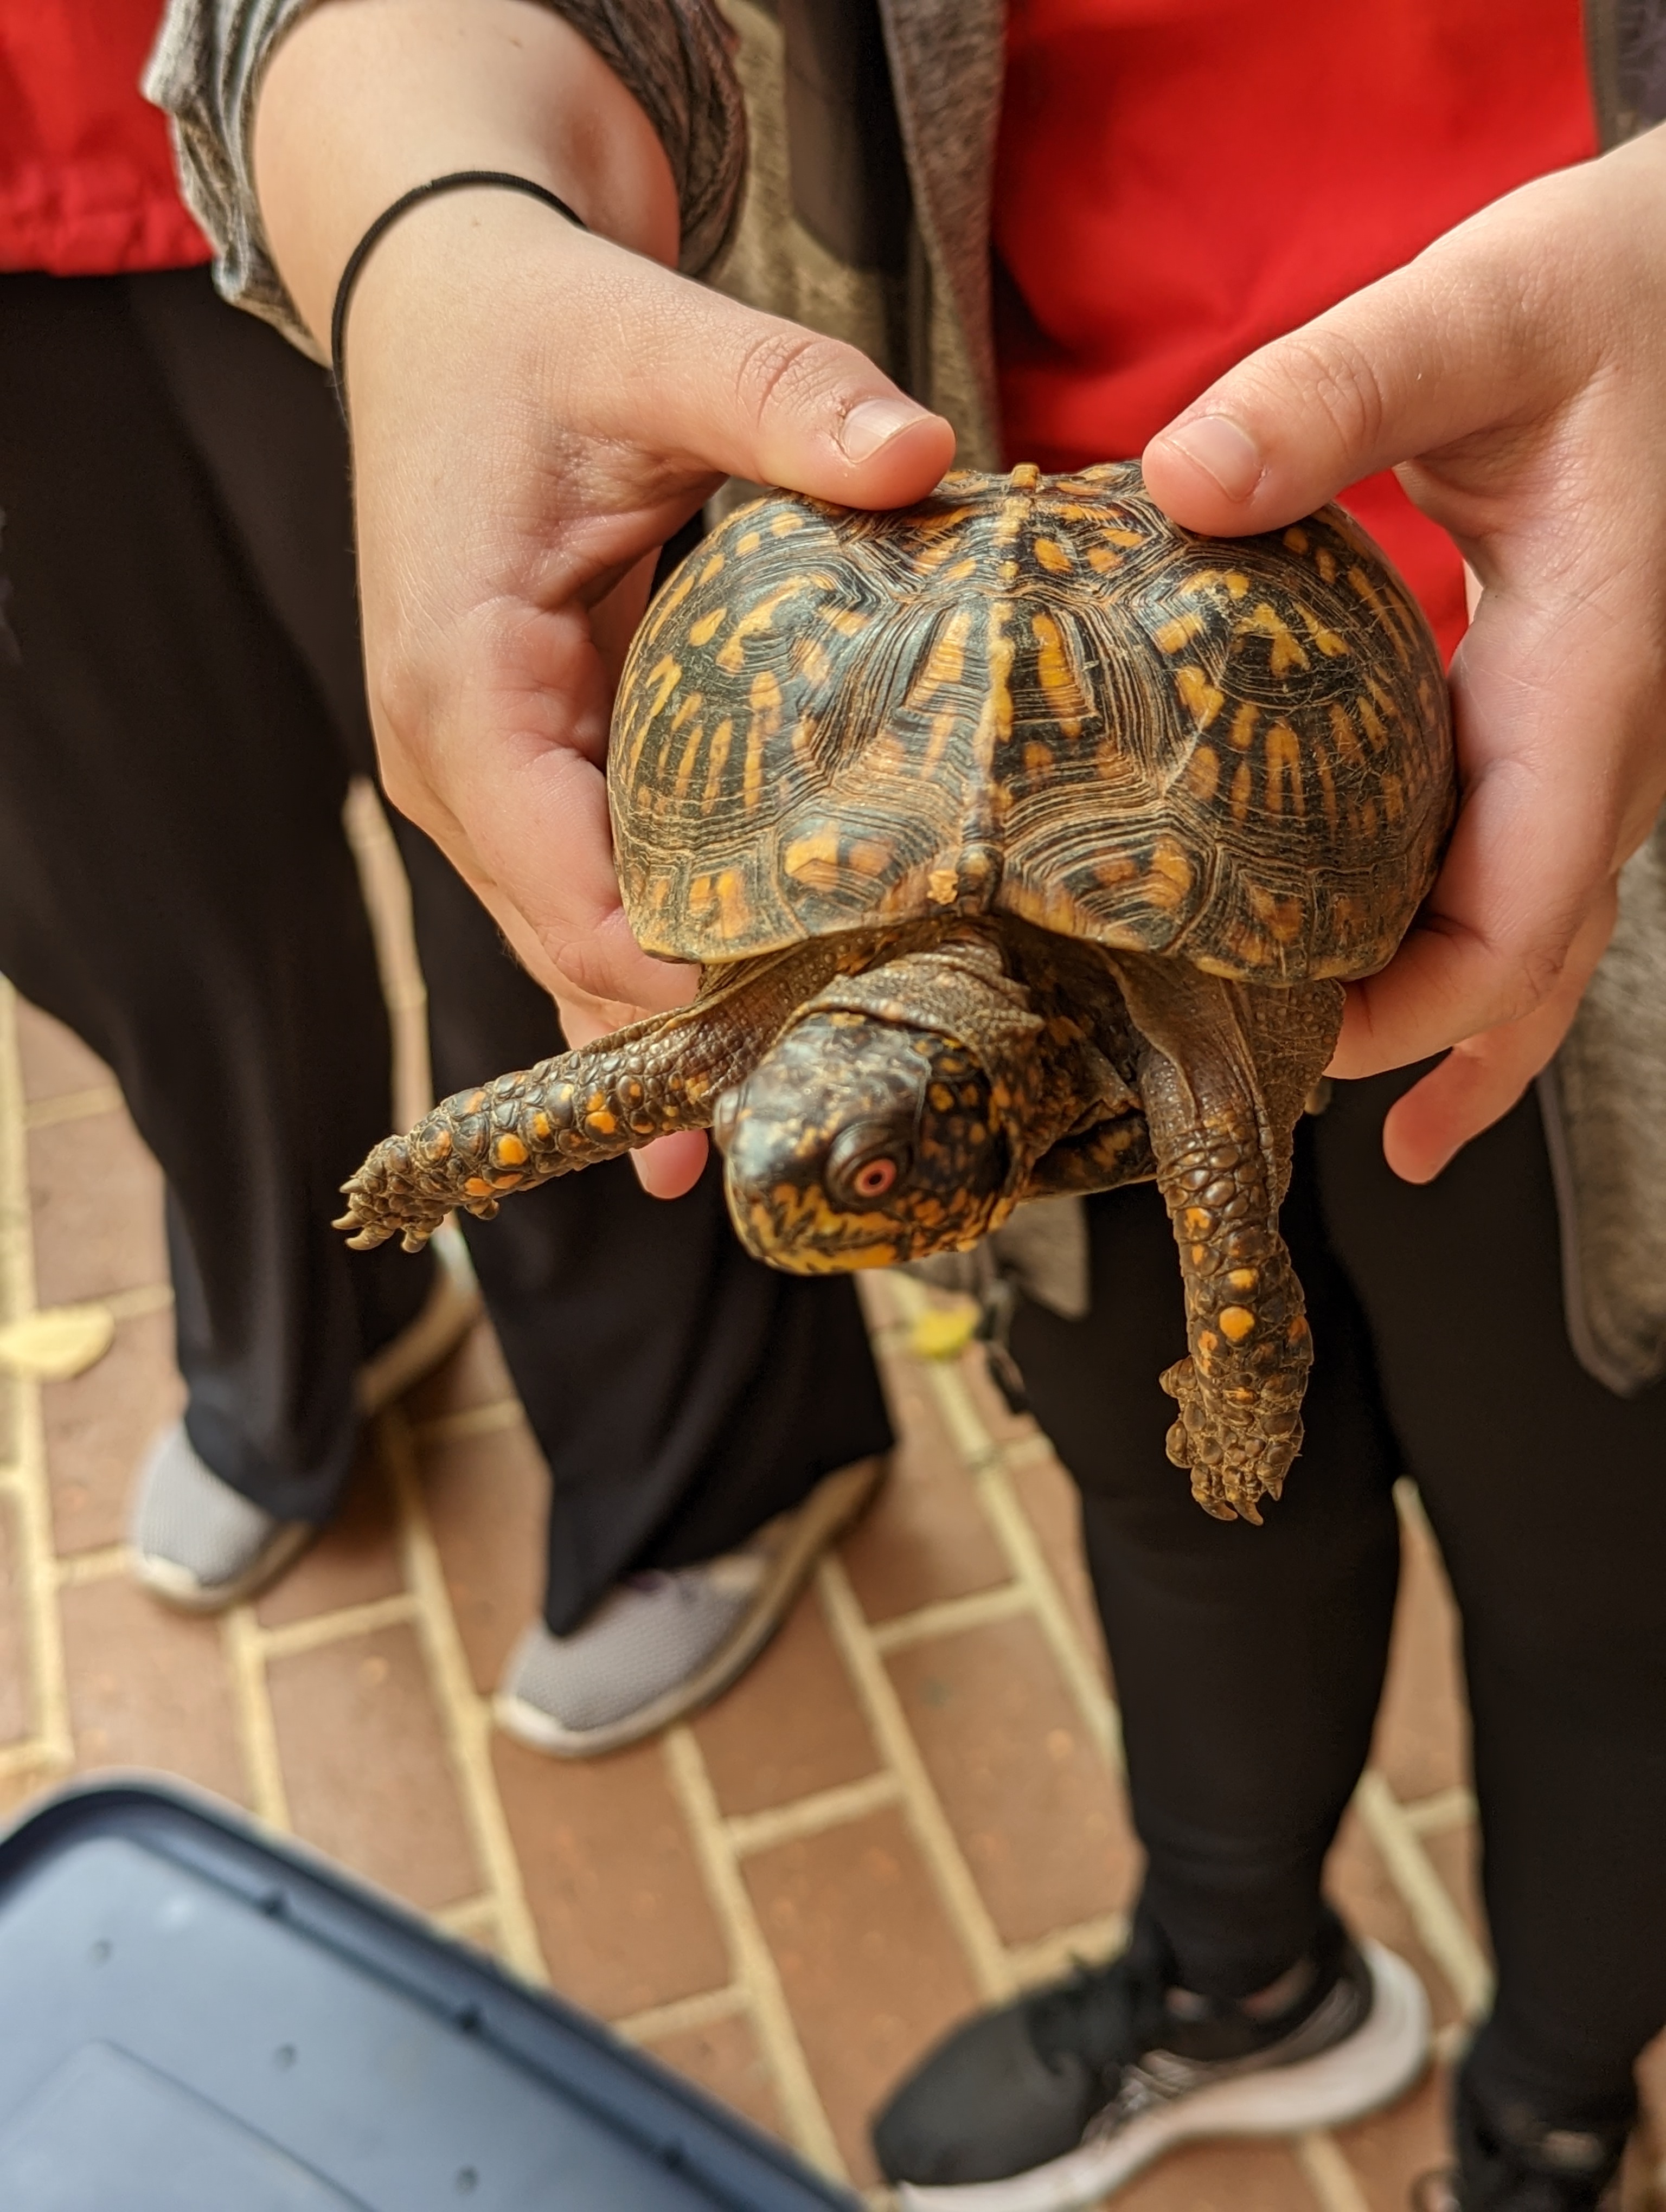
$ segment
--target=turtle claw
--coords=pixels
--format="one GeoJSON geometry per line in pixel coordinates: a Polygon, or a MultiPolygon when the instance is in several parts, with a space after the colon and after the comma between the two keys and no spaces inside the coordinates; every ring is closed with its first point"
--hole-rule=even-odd
{"type": "Polygon", "coordinates": [[[1259,1500],[1280,1497],[1286,1476],[1304,1441],[1301,1420],[1275,1389],[1265,1389],[1250,1403],[1234,1402],[1203,1380],[1189,1356],[1161,1375],[1161,1387],[1178,1402],[1179,1417],[1169,1429],[1164,1446],[1170,1462],[1189,1472],[1193,1498],[1213,1518],[1262,1525],[1259,1500]]]}

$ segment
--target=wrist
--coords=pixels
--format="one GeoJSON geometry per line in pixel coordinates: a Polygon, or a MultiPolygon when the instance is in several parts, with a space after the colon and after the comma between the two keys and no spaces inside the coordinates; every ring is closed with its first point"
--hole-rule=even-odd
{"type": "MultiPolygon", "coordinates": [[[[324,346],[336,287],[353,247],[376,218],[411,187],[458,169],[491,169],[525,176],[565,199],[599,235],[673,265],[678,240],[675,186],[663,148],[639,104],[578,32],[550,9],[516,0],[337,0],[307,15],[275,52],[259,90],[252,138],[256,190],[275,262],[307,327],[324,346]]],[[[415,208],[395,228],[422,229],[423,240],[402,242],[401,261],[453,250],[456,225],[434,222],[435,209],[415,208]]],[[[571,230],[551,211],[549,225],[571,230]]],[[[467,198],[503,199],[483,191],[467,198]]]]}

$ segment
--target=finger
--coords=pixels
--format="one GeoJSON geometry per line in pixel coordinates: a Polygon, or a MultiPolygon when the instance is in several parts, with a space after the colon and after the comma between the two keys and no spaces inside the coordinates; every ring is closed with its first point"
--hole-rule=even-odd
{"type": "Polygon", "coordinates": [[[708,1139],[703,1131],[681,1131],[659,1139],[629,1156],[641,1183],[650,1195],[666,1200],[685,1194],[700,1180],[708,1152],[708,1139]]]}
{"type": "Polygon", "coordinates": [[[1414,262],[1358,292],[1326,313],[1248,356],[1154,436],[1144,453],[1145,481],[1154,499],[1180,525],[1227,535],[1280,527],[1377,471],[1442,449],[1480,429],[1536,416],[1572,374],[1569,362],[1544,339],[1552,306],[1508,283],[1503,231],[1514,219],[1502,208],[1487,211],[1484,251],[1469,224],[1438,242],[1414,262]]]}
{"type": "Polygon", "coordinates": [[[574,349],[554,366],[552,402],[564,421],[608,442],[643,443],[645,428],[659,453],[703,468],[851,505],[881,508],[920,498],[953,460],[954,433],[947,422],[909,397],[856,349],[778,318],[764,315],[593,239],[576,242],[582,260],[563,314],[616,339],[574,349]]]}
{"type": "Polygon", "coordinates": [[[1527,1018],[1460,1042],[1435,1068],[1395,1103],[1385,1119],[1383,1150],[1394,1173],[1414,1183],[1426,1182],[1440,1173],[1463,1146],[1511,1110],[1559,1048],[1577,1012],[1583,992],[1611,933],[1615,903],[1611,894],[1582,930],[1555,988],[1527,1018]]]}

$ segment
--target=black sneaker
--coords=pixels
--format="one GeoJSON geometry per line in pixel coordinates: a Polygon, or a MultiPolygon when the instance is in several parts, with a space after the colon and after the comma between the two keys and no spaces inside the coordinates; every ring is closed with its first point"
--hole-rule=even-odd
{"type": "Polygon", "coordinates": [[[1483,2105],[1466,2074],[1459,2076],[1452,2114],[1458,2165],[1450,2171],[1425,2176],[1415,2185],[1411,2199],[1414,2212],[1617,2212],[1620,2198],[1618,2175],[1629,2130],[1624,2125],[1603,2130],[1549,2126],[1524,2109],[1495,2113],[1483,2105]]]}
{"type": "Polygon", "coordinates": [[[1195,1998],[1173,1988],[1177,1972],[1164,1937],[1142,1913],[1122,1958],[967,2023],[938,2048],[895,2094],[873,2130],[878,2160],[904,2207],[952,2212],[1061,2212],[1092,2203],[1167,2151],[1201,2137],[1277,2135],[1343,2124],[1390,2101],[1417,2079],[1426,2060],[1430,2030],[1426,1994],[1409,1966],[1373,1942],[1358,1948],[1329,1911],[1313,1954],[1285,1977],[1273,2010],[1195,1998]]]}

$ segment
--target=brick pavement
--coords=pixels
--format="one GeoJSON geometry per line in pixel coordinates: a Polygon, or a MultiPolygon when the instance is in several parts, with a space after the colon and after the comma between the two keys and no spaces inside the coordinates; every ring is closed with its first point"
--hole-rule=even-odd
{"type": "MultiPolygon", "coordinates": [[[[1008,1415],[970,1357],[927,1360],[910,1347],[922,1293],[896,1278],[877,1285],[873,1320],[904,1438],[891,1487],[819,1575],[769,1653],[727,1699],[662,1741],[581,1767],[545,1761],[493,1735],[485,1700],[508,1646],[536,1602],[542,1468],[487,1331],[374,1428],[345,1517],[275,1592],[216,1622],[168,1615],[125,1580],[120,1537],[125,1481],[143,1443],[177,1406],[157,1178],[104,1067],[0,986],[0,1811],[76,1771],[141,1764],[189,1778],[328,1851],[523,1973],[554,1985],[883,2203],[864,2139],[864,2115],[899,2069],[966,2008],[1115,1948],[1138,1869],[1117,1783],[1117,1726],[1077,1553],[1070,1486],[1031,1424],[1008,1415]]],[[[1449,2057],[1488,1985],[1450,1604],[1414,1497],[1403,1499],[1408,1569],[1377,1752],[1334,1857],[1333,1888],[1353,1921],[1416,1962],[1449,2057]]],[[[1182,2154],[1119,2197],[1125,2212],[1401,2212],[1408,2180],[1441,2153],[1440,2083],[1432,2079],[1393,2112],[1338,2134],[1182,2154]]],[[[1635,2147],[1626,2212],[1666,2204],[1663,2128],[1635,2147]]],[[[1649,2069],[1666,2117],[1666,2057],[1649,2069]]]]}

